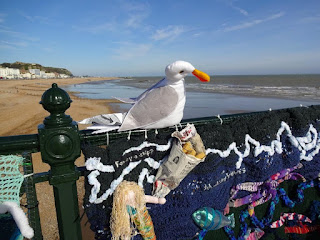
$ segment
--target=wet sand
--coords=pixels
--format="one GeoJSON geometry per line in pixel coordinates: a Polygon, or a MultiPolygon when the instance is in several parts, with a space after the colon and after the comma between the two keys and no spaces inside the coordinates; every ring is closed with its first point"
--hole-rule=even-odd
{"type": "MultiPolygon", "coordinates": [[[[42,123],[45,117],[49,115],[39,103],[44,92],[51,87],[52,83],[57,83],[59,87],[67,85],[87,82],[107,80],[113,78],[73,78],[71,79],[46,79],[24,80],[0,80],[1,87],[0,90],[0,122],[2,127],[0,130],[0,136],[31,134],[37,133],[37,126],[42,123]]],[[[50,240],[59,239],[52,187],[47,183],[38,183],[36,187],[40,213],[42,232],[45,240],[50,240]]],[[[113,111],[108,104],[116,100],[93,100],[80,98],[69,92],[72,101],[71,106],[66,112],[69,115],[76,121],[101,113],[109,113],[113,111]]],[[[41,161],[40,152],[32,155],[33,159],[34,172],[43,172],[49,170],[49,166],[41,161]]],[[[84,178],[82,177],[77,182],[80,216],[83,212],[82,205],[84,193],[84,178]]],[[[83,235],[83,239],[94,239],[94,235],[88,226],[91,224],[86,224],[88,218],[84,217],[81,222],[83,235]]],[[[84,158],[82,155],[76,162],[77,166],[84,166],[84,158]]],[[[84,129],[87,125],[80,125],[79,128],[84,129]]]]}

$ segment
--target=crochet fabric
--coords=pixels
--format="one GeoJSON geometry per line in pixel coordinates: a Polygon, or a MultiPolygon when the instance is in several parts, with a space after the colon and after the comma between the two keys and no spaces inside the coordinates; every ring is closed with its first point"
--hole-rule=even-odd
{"type": "MultiPolygon", "coordinates": [[[[320,171],[320,158],[318,153],[320,148],[319,132],[320,106],[312,106],[253,114],[245,117],[236,117],[221,124],[216,122],[208,122],[196,125],[197,131],[205,144],[207,155],[205,161],[192,170],[183,180],[178,187],[169,193],[166,197],[167,202],[163,205],[148,205],[154,226],[157,239],[191,239],[200,229],[194,224],[191,213],[204,206],[223,211],[229,201],[231,188],[239,183],[250,182],[264,182],[272,175],[286,168],[292,168],[300,162],[304,166],[296,171],[308,180],[315,179],[320,171]]],[[[132,136],[130,140],[124,137],[114,140],[106,149],[101,147],[85,145],[82,149],[86,159],[86,179],[84,205],[92,230],[96,233],[96,239],[110,239],[109,223],[112,203],[112,194],[117,185],[123,180],[134,181],[143,186],[146,194],[151,195],[154,178],[163,158],[170,152],[171,143],[170,136],[173,131],[161,131],[157,134],[150,131],[146,140],[144,135],[138,136],[132,136]]],[[[241,197],[240,191],[237,197],[241,197]]]]}
{"type": "Polygon", "coordinates": [[[0,204],[7,201],[14,202],[20,205],[20,188],[24,178],[22,173],[20,172],[19,168],[22,164],[23,162],[23,158],[19,156],[11,155],[0,155],[0,204]]]}

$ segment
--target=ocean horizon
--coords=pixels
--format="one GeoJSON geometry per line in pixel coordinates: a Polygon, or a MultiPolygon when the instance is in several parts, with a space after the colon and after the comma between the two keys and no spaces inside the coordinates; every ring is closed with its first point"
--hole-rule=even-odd
{"type": "MultiPolygon", "coordinates": [[[[211,76],[211,81],[205,84],[194,77],[185,77],[187,99],[184,114],[184,119],[233,114],[237,113],[261,111],[294,107],[316,105],[320,104],[320,74],[287,74],[283,75],[229,75],[211,76]]],[[[66,86],[65,90],[74,92],[78,97],[92,99],[110,99],[116,97],[123,98],[136,97],[157,82],[163,78],[154,77],[138,77],[122,78],[97,82],[92,82],[66,86]]],[[[116,103],[112,103],[111,106],[115,112],[126,112],[131,106],[130,104],[116,103]]]]}

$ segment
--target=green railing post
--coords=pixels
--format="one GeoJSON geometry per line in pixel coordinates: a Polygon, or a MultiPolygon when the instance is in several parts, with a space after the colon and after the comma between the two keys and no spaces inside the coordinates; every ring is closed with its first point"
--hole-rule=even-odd
{"type": "Polygon", "coordinates": [[[65,115],[65,111],[70,107],[71,100],[67,92],[60,88],[54,83],[51,88],[46,91],[42,96],[40,104],[42,104],[44,109],[50,112],[50,116],[46,117],[43,123],[38,128],[41,155],[43,162],[48,163],[51,167],[49,179],[49,183],[53,186],[60,239],[71,240],[78,240],[82,238],[81,233],[76,182],[80,174],[74,163],[76,159],[80,156],[80,140],[78,127],[69,115],[65,115]]]}
{"type": "MultiPolygon", "coordinates": [[[[33,240],[41,240],[43,239],[40,221],[40,218],[38,206],[38,201],[36,193],[36,189],[34,179],[33,177],[26,177],[23,184],[24,190],[26,194],[27,200],[27,204],[29,223],[31,227],[32,227],[34,231],[34,235],[33,240]]],[[[24,163],[23,167],[25,176],[26,175],[34,173],[33,172],[32,157],[31,153],[24,153],[22,155],[24,159],[24,163]]]]}

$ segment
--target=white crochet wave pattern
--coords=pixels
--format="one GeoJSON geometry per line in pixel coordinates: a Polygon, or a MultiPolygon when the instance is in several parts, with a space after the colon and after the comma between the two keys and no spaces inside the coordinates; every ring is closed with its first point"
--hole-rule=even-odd
{"type": "Polygon", "coordinates": [[[238,170],[241,166],[243,161],[252,151],[255,157],[256,157],[263,152],[265,152],[270,155],[268,156],[272,156],[276,153],[281,154],[283,151],[283,145],[281,141],[281,137],[284,133],[289,138],[290,143],[300,151],[300,160],[311,161],[315,155],[319,153],[320,145],[320,141],[317,129],[314,128],[312,124],[309,125],[309,129],[305,136],[301,137],[297,137],[293,136],[290,128],[288,124],[284,122],[281,122],[281,126],[277,132],[276,139],[272,141],[270,145],[261,145],[260,142],[254,139],[248,134],[246,134],[244,144],[246,148],[242,153],[238,148],[235,142],[231,143],[226,150],[213,149],[209,148],[205,151],[207,155],[212,153],[217,154],[222,158],[226,158],[230,155],[232,151],[238,155],[238,160],[236,163],[236,167],[238,170]]]}
{"type": "MultiPolygon", "coordinates": [[[[89,184],[93,186],[90,193],[89,202],[97,204],[101,203],[105,200],[112,195],[118,185],[123,181],[125,176],[127,175],[141,163],[146,162],[151,168],[156,169],[160,168],[160,163],[154,159],[146,155],[144,159],[137,161],[129,163],[127,167],[125,167],[119,177],[113,180],[110,185],[110,188],[105,191],[99,198],[98,194],[100,191],[101,184],[97,178],[100,174],[100,172],[109,173],[115,172],[113,165],[104,165],[100,162],[101,158],[92,157],[87,159],[85,164],[87,169],[92,171],[88,176],[88,180],[89,184]]],[[[124,155],[134,151],[138,151],[143,149],[147,147],[156,147],[156,151],[167,151],[171,146],[171,141],[170,139],[166,145],[161,145],[153,143],[150,143],[146,141],[137,147],[133,147],[126,150],[123,154],[124,155]]],[[[140,173],[138,179],[138,184],[143,188],[143,183],[146,178],[148,183],[153,183],[155,176],[150,174],[148,168],[143,168],[140,173]]]]}
{"type": "MultiPolygon", "coordinates": [[[[240,169],[243,161],[252,151],[255,157],[264,152],[273,157],[274,153],[281,154],[283,151],[283,144],[281,141],[281,136],[285,134],[292,145],[300,151],[300,160],[311,161],[315,155],[319,153],[320,147],[320,141],[317,129],[310,124],[309,129],[305,136],[301,137],[294,137],[288,124],[284,122],[281,122],[281,126],[277,132],[275,140],[271,141],[270,145],[263,145],[258,141],[254,139],[248,134],[246,134],[244,143],[245,149],[241,152],[234,141],[226,150],[215,149],[209,148],[206,150],[206,154],[217,154],[222,158],[228,158],[233,151],[238,156],[238,160],[236,163],[236,169],[240,169]]],[[[125,167],[119,177],[113,180],[110,185],[110,188],[105,191],[99,198],[97,196],[100,190],[101,184],[97,179],[101,172],[107,173],[111,173],[115,171],[113,165],[104,165],[100,162],[100,158],[87,158],[86,165],[87,169],[92,171],[88,177],[89,184],[93,186],[91,190],[91,194],[88,200],[92,203],[98,204],[102,202],[112,195],[117,186],[123,181],[125,176],[127,175],[142,162],[146,162],[152,168],[157,170],[160,166],[160,162],[161,162],[147,156],[144,159],[137,161],[130,162],[127,167],[125,167]]],[[[139,151],[147,147],[153,146],[158,151],[167,151],[171,146],[171,140],[165,145],[160,145],[153,143],[145,142],[137,147],[133,147],[126,150],[123,155],[127,154],[133,151],[139,151]]],[[[137,181],[140,186],[142,186],[145,179],[151,184],[153,183],[155,176],[150,175],[148,168],[143,168],[140,173],[137,181]]]]}

